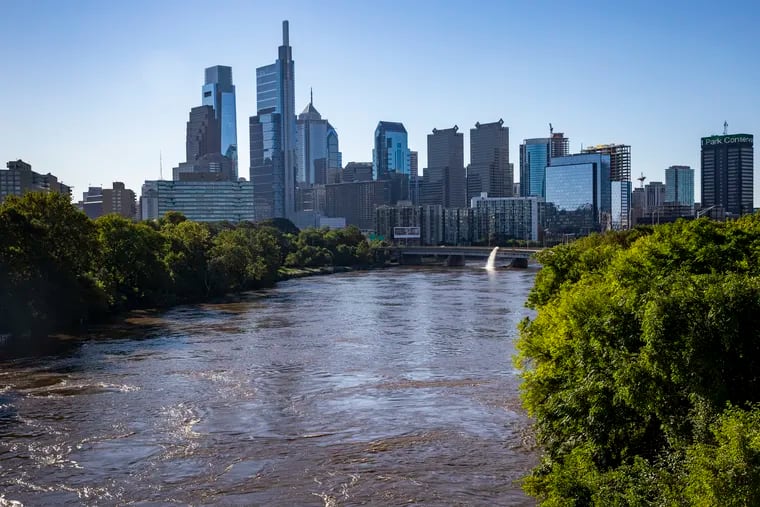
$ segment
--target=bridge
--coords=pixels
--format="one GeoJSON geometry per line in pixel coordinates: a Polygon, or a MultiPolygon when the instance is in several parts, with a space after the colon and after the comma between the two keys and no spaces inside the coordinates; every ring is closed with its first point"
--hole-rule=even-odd
{"type": "MultiPolygon", "coordinates": [[[[493,251],[494,247],[442,246],[438,247],[430,246],[394,246],[387,248],[392,258],[396,259],[400,264],[424,264],[425,259],[432,259],[450,266],[462,266],[466,259],[476,259],[485,261],[493,251]]],[[[541,248],[522,248],[500,247],[496,255],[496,261],[501,264],[506,264],[516,267],[527,267],[529,259],[536,253],[542,250],[541,248]]]]}

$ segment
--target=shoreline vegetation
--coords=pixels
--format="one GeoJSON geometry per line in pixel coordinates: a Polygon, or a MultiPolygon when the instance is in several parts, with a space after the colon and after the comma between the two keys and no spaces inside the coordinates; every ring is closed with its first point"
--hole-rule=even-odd
{"type": "Polygon", "coordinates": [[[718,505],[733,506],[760,505],[760,214],[753,214],[726,223],[700,219],[591,236],[537,254],[541,267],[527,303],[537,314],[521,323],[516,364],[521,370],[523,403],[534,422],[537,443],[544,456],[523,484],[526,491],[547,506],[631,505],[706,506],[718,505]]]}
{"type": "Polygon", "coordinates": [[[274,219],[258,223],[201,223],[189,221],[180,213],[170,212],[157,221],[136,222],[116,215],[107,215],[94,220],[89,219],[63,196],[56,193],[29,193],[21,197],[10,196],[0,206],[0,336],[25,337],[74,332],[134,310],[164,309],[178,304],[201,303],[217,297],[270,287],[280,280],[355,269],[365,269],[384,266],[387,260],[380,241],[368,241],[354,226],[342,230],[312,229],[299,230],[288,220],[274,219]]]}

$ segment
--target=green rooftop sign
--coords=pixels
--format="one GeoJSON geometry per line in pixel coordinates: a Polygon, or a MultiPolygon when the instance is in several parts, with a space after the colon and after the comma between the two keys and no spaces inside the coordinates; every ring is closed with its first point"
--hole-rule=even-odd
{"type": "Polygon", "coordinates": [[[732,134],[730,135],[723,135],[707,137],[702,137],[702,146],[711,145],[738,144],[741,143],[753,143],[753,135],[747,134],[732,134]]]}

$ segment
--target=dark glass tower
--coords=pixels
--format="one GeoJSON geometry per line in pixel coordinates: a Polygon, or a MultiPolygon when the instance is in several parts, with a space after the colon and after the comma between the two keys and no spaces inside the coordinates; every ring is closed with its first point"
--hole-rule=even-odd
{"type": "Polygon", "coordinates": [[[501,119],[499,121],[485,124],[476,123],[475,128],[470,130],[470,164],[467,169],[467,198],[468,202],[474,197],[479,197],[481,192],[487,192],[489,197],[512,197],[514,178],[509,161],[509,130],[501,119]]]}
{"type": "Polygon", "coordinates": [[[235,87],[232,81],[232,68],[227,66],[213,66],[205,69],[205,83],[202,89],[202,105],[213,107],[217,124],[217,132],[219,148],[219,152],[233,161],[234,172],[237,176],[237,150],[236,109],[235,87]]]}
{"type": "Polygon", "coordinates": [[[737,216],[753,212],[753,135],[747,134],[732,134],[701,138],[701,205],[703,209],[713,206],[722,208],[724,212],[737,216]]]}
{"type": "Polygon", "coordinates": [[[294,90],[294,63],[292,57],[292,49],[289,44],[289,28],[288,21],[283,21],[283,43],[278,50],[278,58],[273,64],[257,68],[257,116],[250,118],[251,140],[251,180],[254,184],[254,192],[256,196],[257,218],[284,217],[291,217],[295,211],[296,163],[296,124],[294,90]],[[271,198],[264,206],[261,201],[267,194],[271,198]],[[275,156],[271,151],[275,145],[280,152],[275,156]],[[259,131],[264,132],[265,138],[258,135],[259,131]],[[261,188],[271,183],[271,187],[261,188]]]}
{"type": "Polygon", "coordinates": [[[428,166],[425,170],[421,204],[440,205],[447,207],[466,207],[466,177],[463,154],[463,133],[458,133],[458,125],[448,129],[433,129],[433,133],[427,136],[427,146],[428,166]]]}

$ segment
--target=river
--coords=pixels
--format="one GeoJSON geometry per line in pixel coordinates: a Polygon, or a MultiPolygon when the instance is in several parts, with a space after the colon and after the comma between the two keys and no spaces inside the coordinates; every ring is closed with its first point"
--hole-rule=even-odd
{"type": "Polygon", "coordinates": [[[530,313],[523,305],[536,273],[533,269],[489,272],[476,265],[458,269],[403,268],[296,279],[222,303],[182,306],[157,314],[134,314],[126,322],[93,329],[87,336],[60,338],[32,351],[2,348],[0,364],[0,506],[22,505],[280,505],[284,506],[403,505],[535,505],[521,492],[518,480],[536,463],[527,417],[520,407],[517,374],[512,363],[517,323],[530,313]]]}

